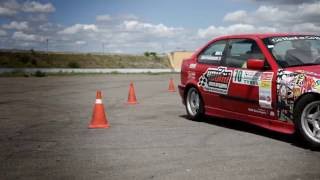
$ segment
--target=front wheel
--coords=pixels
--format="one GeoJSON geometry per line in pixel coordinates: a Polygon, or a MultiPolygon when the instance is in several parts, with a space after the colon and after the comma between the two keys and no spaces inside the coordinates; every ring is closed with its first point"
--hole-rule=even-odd
{"type": "Polygon", "coordinates": [[[303,98],[296,104],[295,111],[294,115],[297,127],[297,130],[304,139],[310,144],[314,147],[320,147],[320,100],[316,99],[315,96],[311,95],[306,95],[305,97],[301,97],[303,98]]]}
{"type": "Polygon", "coordinates": [[[185,97],[186,106],[186,110],[189,118],[195,120],[199,121],[203,116],[204,114],[204,109],[202,100],[199,93],[197,89],[193,87],[189,88],[185,97]]]}

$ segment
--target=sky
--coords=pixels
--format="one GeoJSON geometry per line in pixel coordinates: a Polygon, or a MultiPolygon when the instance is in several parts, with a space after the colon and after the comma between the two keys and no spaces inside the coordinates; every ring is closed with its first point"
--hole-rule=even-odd
{"type": "Polygon", "coordinates": [[[0,0],[0,49],[8,49],[37,50],[46,51],[48,46],[49,51],[95,52],[137,54],[149,51],[154,51],[160,53],[165,53],[178,50],[194,50],[200,47],[208,41],[216,37],[228,34],[251,33],[280,32],[301,32],[318,33],[320,29],[320,1],[312,0],[196,0],[185,0],[93,0],[0,0]]]}

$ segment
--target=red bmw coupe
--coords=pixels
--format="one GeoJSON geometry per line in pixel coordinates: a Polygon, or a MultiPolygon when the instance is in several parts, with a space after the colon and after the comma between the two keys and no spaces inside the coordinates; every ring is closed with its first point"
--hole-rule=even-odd
{"type": "Polygon", "coordinates": [[[320,147],[320,36],[307,34],[244,34],[219,37],[211,41],[198,51],[194,53],[192,57],[183,61],[181,69],[181,83],[179,86],[179,92],[185,105],[188,116],[192,119],[199,120],[205,115],[214,116],[225,118],[237,119],[279,132],[289,134],[298,133],[309,143],[313,146],[320,147]]]}

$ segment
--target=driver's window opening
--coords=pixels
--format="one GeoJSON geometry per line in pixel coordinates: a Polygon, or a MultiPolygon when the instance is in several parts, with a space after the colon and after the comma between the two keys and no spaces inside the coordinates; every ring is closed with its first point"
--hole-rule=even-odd
{"type": "Polygon", "coordinates": [[[238,39],[234,40],[231,40],[229,44],[229,52],[226,58],[226,65],[229,67],[243,68],[247,68],[247,60],[252,59],[256,59],[265,60],[265,58],[259,47],[255,41],[254,40],[246,39],[238,39]]]}
{"type": "Polygon", "coordinates": [[[219,41],[212,44],[208,47],[200,54],[198,58],[200,63],[205,63],[218,65],[222,61],[224,54],[225,50],[226,42],[225,40],[221,40],[223,41],[219,41]]]}

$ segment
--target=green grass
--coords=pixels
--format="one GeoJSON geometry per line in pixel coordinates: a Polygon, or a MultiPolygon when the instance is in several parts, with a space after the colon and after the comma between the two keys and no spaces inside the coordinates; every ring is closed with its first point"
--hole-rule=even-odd
{"type": "Polygon", "coordinates": [[[52,53],[47,54],[45,53],[31,51],[29,52],[0,52],[0,67],[15,68],[170,68],[170,64],[168,59],[166,56],[160,57],[148,57],[141,55],[108,55],[84,54],[74,54],[52,53]]]}
{"type": "Polygon", "coordinates": [[[134,73],[121,73],[115,72],[111,72],[109,73],[48,73],[47,76],[77,76],[99,75],[124,75],[129,74],[142,75],[146,74],[147,75],[157,75],[174,74],[180,74],[176,72],[166,72],[152,73],[148,72],[134,73]]]}
{"type": "Polygon", "coordinates": [[[57,73],[47,73],[41,72],[31,73],[27,73],[20,71],[16,71],[12,72],[4,73],[0,74],[0,78],[3,77],[39,77],[58,76],[81,76],[104,75],[108,74],[112,75],[116,75],[135,74],[140,74],[155,75],[174,74],[178,74],[180,73],[174,72],[166,72],[152,73],[148,72],[138,73],[120,73],[113,71],[115,72],[105,73],[66,73],[61,72],[57,73]]]}
{"type": "Polygon", "coordinates": [[[38,71],[37,71],[34,73],[28,73],[21,71],[14,71],[12,72],[2,73],[1,72],[0,77],[44,77],[48,76],[48,74],[44,72],[38,71]]]}

